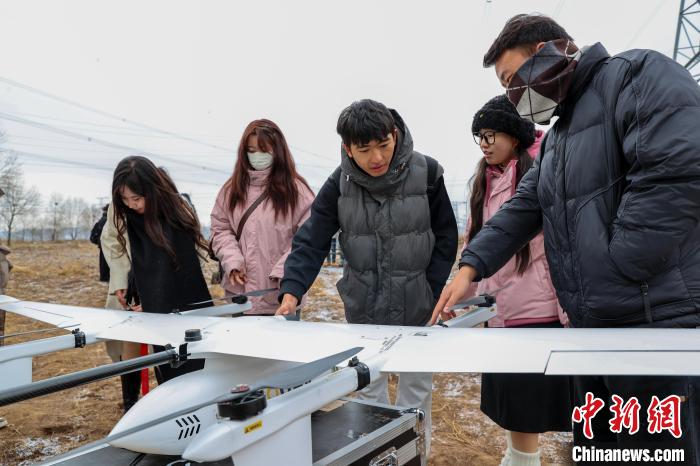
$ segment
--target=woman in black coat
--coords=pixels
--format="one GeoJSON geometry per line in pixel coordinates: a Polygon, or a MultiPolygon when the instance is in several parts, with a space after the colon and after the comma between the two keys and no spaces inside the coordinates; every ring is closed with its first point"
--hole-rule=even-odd
{"type": "Polygon", "coordinates": [[[91,231],[90,240],[93,244],[97,245],[99,249],[99,280],[102,282],[109,282],[110,278],[110,271],[109,266],[104,256],[101,245],[101,235],[107,220],[107,215],[108,205],[105,205],[102,209],[103,212],[101,217],[94,225],[91,231]]]}
{"type": "MultiPolygon", "coordinates": [[[[183,200],[171,178],[148,159],[141,156],[129,156],[119,163],[114,174],[112,191],[117,238],[122,247],[126,249],[125,232],[129,235],[133,280],[141,305],[132,308],[143,312],[168,313],[193,309],[195,304],[211,299],[200,265],[203,251],[207,251],[207,244],[201,233],[199,222],[191,207],[183,200]]],[[[175,369],[167,365],[159,366],[156,372],[160,383],[182,374],[203,368],[204,360],[192,360],[175,369]]],[[[164,347],[154,346],[154,352],[164,351],[164,347]]]]}

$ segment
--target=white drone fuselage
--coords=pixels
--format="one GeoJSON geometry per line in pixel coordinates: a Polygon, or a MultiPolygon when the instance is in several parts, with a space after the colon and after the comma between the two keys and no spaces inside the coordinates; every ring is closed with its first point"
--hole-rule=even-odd
{"type": "MultiPolygon", "coordinates": [[[[269,399],[263,412],[244,420],[237,421],[219,417],[215,403],[111,442],[112,446],[145,453],[180,456],[184,459],[200,462],[215,461],[231,457],[237,466],[251,466],[271,464],[311,465],[311,414],[331,402],[356,390],[358,382],[357,372],[351,367],[326,374],[296,389],[269,399]]],[[[266,376],[299,364],[282,361],[262,361],[257,358],[217,355],[207,355],[205,368],[200,371],[185,374],[160,385],[136,403],[115,426],[109,435],[113,435],[189,406],[218,397],[230,387],[266,376]]],[[[380,372],[375,368],[370,375],[375,378],[380,372]]],[[[69,460],[70,456],[61,456],[60,461],[69,460]]]]}

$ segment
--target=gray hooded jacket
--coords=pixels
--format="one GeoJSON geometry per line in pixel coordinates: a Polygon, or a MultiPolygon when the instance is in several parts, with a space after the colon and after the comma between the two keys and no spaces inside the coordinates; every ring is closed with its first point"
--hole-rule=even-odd
{"type": "MultiPolygon", "coordinates": [[[[352,323],[362,323],[404,325],[424,325],[434,305],[433,294],[426,276],[436,238],[431,229],[429,205],[427,194],[428,172],[425,156],[413,150],[413,142],[409,132],[399,132],[396,149],[387,174],[380,177],[372,177],[361,170],[345,153],[341,159],[340,194],[338,201],[338,217],[341,229],[340,244],[346,261],[343,278],[336,284],[345,306],[346,319],[352,323]]],[[[438,166],[438,177],[442,175],[442,168],[438,166]]],[[[394,114],[397,121],[401,118],[394,114]]]]}
{"type": "Polygon", "coordinates": [[[454,263],[458,238],[456,221],[442,175],[443,169],[434,159],[414,151],[411,135],[398,113],[392,111],[399,133],[389,172],[381,177],[370,177],[356,166],[345,153],[341,154],[341,164],[326,181],[312,204],[310,217],[297,232],[293,239],[292,250],[285,263],[285,273],[280,285],[279,300],[287,293],[299,299],[310,289],[330,249],[331,239],[339,230],[345,261],[344,277],[337,284],[345,306],[347,320],[352,323],[423,325],[428,321],[434,302],[440,294],[454,263]]]}

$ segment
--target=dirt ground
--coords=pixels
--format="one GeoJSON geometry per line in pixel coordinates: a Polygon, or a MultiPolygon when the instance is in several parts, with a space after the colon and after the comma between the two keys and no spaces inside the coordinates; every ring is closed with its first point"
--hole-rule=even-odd
{"type": "MultiPolygon", "coordinates": [[[[121,416],[121,394],[118,379],[111,379],[0,408],[0,415],[7,419],[9,426],[0,430],[0,465],[26,465],[45,459],[105,436],[121,416]]],[[[96,307],[103,307],[108,286],[97,281],[97,247],[87,242],[59,242],[55,243],[15,243],[10,259],[15,266],[6,294],[22,299],[96,307]]],[[[431,465],[498,465],[506,442],[501,429],[479,411],[480,378],[478,374],[436,374],[434,381],[431,465]]],[[[110,362],[103,345],[99,344],[82,349],[67,350],[35,358],[33,366],[35,380],[41,379],[101,365],[110,362]]],[[[342,321],[342,306],[334,287],[340,271],[333,267],[325,267],[312,289],[302,316],[305,320],[342,321]]],[[[542,436],[541,447],[543,464],[557,465],[572,464],[570,458],[571,438],[570,434],[550,433],[542,436]]],[[[7,314],[6,334],[49,328],[46,324],[7,314]]],[[[65,333],[60,330],[9,339],[8,344],[65,333]]],[[[220,288],[212,286],[212,295],[221,296],[220,288]]]]}

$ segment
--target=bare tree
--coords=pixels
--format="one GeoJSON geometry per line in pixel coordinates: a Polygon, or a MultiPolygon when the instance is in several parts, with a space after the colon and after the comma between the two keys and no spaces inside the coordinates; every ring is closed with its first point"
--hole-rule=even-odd
{"type": "Polygon", "coordinates": [[[8,245],[11,244],[13,229],[17,220],[33,213],[37,210],[41,202],[39,193],[33,188],[27,188],[24,183],[23,174],[20,165],[15,157],[7,156],[3,156],[0,168],[0,187],[4,192],[4,196],[0,197],[0,216],[7,230],[7,235],[8,245]]]}
{"type": "Polygon", "coordinates": [[[63,196],[57,193],[52,193],[46,205],[45,218],[44,225],[48,225],[51,232],[51,241],[56,241],[61,239],[66,224],[65,217],[64,206],[65,202],[63,196]]]}
{"type": "Polygon", "coordinates": [[[71,240],[76,240],[80,236],[83,215],[85,210],[88,209],[88,205],[84,199],[73,197],[65,200],[62,207],[68,233],[71,240]]]}
{"type": "Polygon", "coordinates": [[[43,240],[43,231],[46,224],[46,217],[42,217],[37,209],[36,214],[25,217],[25,224],[24,222],[25,229],[27,229],[30,236],[30,241],[43,240]]]}
{"type": "Polygon", "coordinates": [[[86,232],[90,232],[95,223],[99,220],[102,214],[102,210],[100,206],[95,204],[92,204],[84,209],[81,214],[80,219],[80,224],[81,230],[86,232]]]}
{"type": "Polygon", "coordinates": [[[6,141],[6,135],[0,131],[0,177],[3,176],[7,169],[17,164],[17,157],[9,153],[3,149],[3,146],[6,141]]]}

